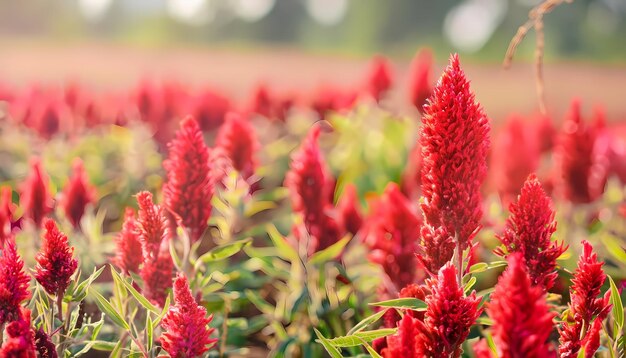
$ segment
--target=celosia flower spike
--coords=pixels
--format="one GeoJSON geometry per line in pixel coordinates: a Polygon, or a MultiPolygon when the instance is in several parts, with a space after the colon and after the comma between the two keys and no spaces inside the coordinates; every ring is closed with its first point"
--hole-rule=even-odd
{"type": "Polygon", "coordinates": [[[181,123],[175,138],[168,144],[169,158],[162,163],[167,173],[167,181],[163,187],[164,205],[169,211],[182,219],[182,224],[189,232],[191,239],[195,241],[201,238],[207,227],[211,211],[211,200],[213,193],[209,163],[209,150],[204,141],[203,135],[197,122],[192,117],[187,117],[181,123]]]}
{"type": "Polygon", "coordinates": [[[254,129],[250,122],[244,118],[241,114],[231,112],[226,115],[226,121],[219,130],[216,141],[216,147],[223,149],[231,161],[233,168],[239,172],[242,178],[247,179],[251,177],[254,173],[258,164],[256,157],[256,153],[260,146],[254,129]]]}
{"type": "Polygon", "coordinates": [[[22,184],[20,188],[20,206],[24,212],[24,216],[33,221],[38,228],[44,217],[52,211],[53,207],[53,202],[52,195],[49,190],[49,178],[42,166],[40,160],[36,158],[31,161],[31,170],[30,174],[22,184]]]}
{"type": "Polygon", "coordinates": [[[43,241],[40,251],[36,257],[37,264],[35,270],[35,278],[50,295],[59,296],[63,295],[70,282],[72,275],[77,271],[78,261],[73,256],[74,248],[69,245],[67,236],[60,232],[55,222],[51,219],[44,219],[44,226],[43,241]]]}
{"type": "Polygon", "coordinates": [[[30,297],[29,286],[30,278],[24,271],[24,262],[18,254],[15,241],[13,237],[9,237],[6,242],[0,258],[0,325],[18,319],[22,302],[30,297]]]}
{"type": "Polygon", "coordinates": [[[488,316],[493,320],[492,333],[498,352],[498,357],[506,358],[521,357],[547,358],[555,356],[554,348],[549,341],[549,337],[553,329],[553,323],[554,313],[550,312],[550,308],[546,301],[546,296],[541,286],[533,286],[521,253],[515,253],[508,257],[508,267],[500,277],[486,309],[488,316]]]}
{"type": "Polygon", "coordinates": [[[174,265],[170,254],[168,241],[164,240],[161,245],[159,250],[154,256],[144,257],[144,261],[140,274],[144,284],[142,292],[144,296],[162,308],[167,298],[167,290],[171,288],[172,282],[172,274],[174,271],[174,265]]]}
{"type": "Polygon", "coordinates": [[[0,350],[0,357],[13,358],[36,358],[35,337],[33,330],[31,328],[31,313],[29,309],[23,308],[20,315],[20,318],[6,325],[4,337],[4,342],[0,350]]]}
{"type": "Polygon", "coordinates": [[[139,239],[142,246],[144,258],[149,257],[156,257],[162,242],[166,237],[167,223],[163,213],[162,207],[153,203],[153,197],[150,192],[144,191],[136,195],[139,208],[137,222],[140,234],[139,239]]]}
{"type": "Polygon", "coordinates": [[[57,358],[58,356],[55,344],[51,340],[49,335],[40,327],[35,333],[35,344],[36,350],[40,358],[57,358]]]}
{"type": "Polygon", "coordinates": [[[13,215],[15,206],[12,202],[12,189],[7,186],[3,186],[0,190],[0,247],[4,247],[4,242],[9,239],[13,230],[13,215]]]}
{"type": "Polygon", "coordinates": [[[380,102],[390,90],[393,84],[393,73],[391,65],[385,57],[378,55],[373,58],[368,76],[367,88],[370,94],[376,102],[380,102]]]}
{"type": "Polygon", "coordinates": [[[197,304],[192,295],[186,278],[183,274],[179,274],[174,283],[174,298],[175,304],[169,308],[161,323],[164,332],[161,336],[160,341],[164,350],[169,353],[171,357],[197,357],[201,356],[213,346],[217,341],[217,339],[209,338],[215,329],[207,326],[212,321],[212,316],[208,316],[205,308],[197,304]]]}
{"type": "Polygon", "coordinates": [[[129,274],[130,272],[139,273],[139,268],[143,260],[141,255],[142,249],[141,243],[139,239],[140,233],[134,212],[131,208],[127,208],[125,214],[122,229],[116,237],[116,256],[111,260],[114,265],[121,269],[123,273],[129,274]]]}
{"type": "Polygon", "coordinates": [[[80,159],[76,159],[73,164],[73,174],[63,191],[63,196],[60,204],[66,216],[70,221],[74,227],[79,227],[81,218],[84,214],[86,207],[90,204],[94,203],[96,199],[96,189],[90,184],[82,162],[80,159]]]}
{"type": "Polygon", "coordinates": [[[409,78],[409,98],[412,104],[417,108],[420,113],[423,113],[423,107],[426,103],[427,99],[431,96],[432,92],[432,61],[433,63],[432,52],[426,48],[419,51],[411,62],[411,66],[409,78]]]}
{"type": "Polygon", "coordinates": [[[509,253],[520,252],[528,268],[529,274],[533,285],[541,285],[546,291],[552,287],[557,276],[556,270],[556,259],[568,249],[562,242],[551,241],[551,236],[556,230],[556,224],[551,199],[545,194],[540,183],[535,175],[531,174],[525,182],[517,201],[510,206],[510,216],[507,221],[504,233],[498,237],[505,247],[496,249],[495,253],[504,257],[509,253]]]}
{"type": "Polygon", "coordinates": [[[387,337],[387,347],[382,350],[381,354],[383,358],[395,358],[399,357],[408,358],[418,358],[423,357],[417,354],[417,340],[420,334],[418,320],[407,314],[405,314],[398,324],[398,330],[396,334],[387,337]]]}
{"type": "Polygon", "coordinates": [[[363,225],[363,218],[361,213],[361,209],[355,186],[352,184],[348,184],[344,189],[343,193],[337,205],[338,218],[339,226],[345,231],[355,236],[360,230],[363,225]]]}

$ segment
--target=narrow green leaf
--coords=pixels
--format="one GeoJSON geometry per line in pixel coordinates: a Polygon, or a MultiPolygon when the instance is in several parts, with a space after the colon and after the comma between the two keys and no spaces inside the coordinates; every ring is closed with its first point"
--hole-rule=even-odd
{"type": "Polygon", "coordinates": [[[273,317],[275,308],[265,300],[255,291],[249,289],[245,289],[245,294],[249,301],[263,313],[273,317]]]}
{"type": "Polygon", "coordinates": [[[285,239],[280,233],[274,225],[268,224],[266,227],[267,232],[273,244],[278,251],[278,256],[283,259],[287,261],[294,262],[298,261],[299,257],[297,252],[285,239]]]}
{"type": "Polygon", "coordinates": [[[603,236],[601,241],[605,244],[610,254],[623,263],[626,264],[626,251],[621,245],[618,239],[611,235],[603,236]]]}
{"type": "Polygon", "coordinates": [[[119,281],[130,294],[137,300],[140,305],[156,314],[158,314],[162,311],[151,303],[140,293],[133,287],[133,285],[128,282],[124,279],[112,268],[111,270],[114,280],[119,281]]]}
{"type": "Polygon", "coordinates": [[[240,251],[245,246],[251,243],[251,238],[241,240],[228,244],[218,247],[204,254],[197,259],[195,266],[196,270],[200,268],[204,264],[225,259],[234,255],[240,251]]]}
{"type": "Polygon", "coordinates": [[[330,355],[333,358],[342,358],[341,352],[334,346],[330,342],[330,341],[323,336],[315,327],[314,330],[316,334],[319,339],[319,341],[330,355]]]}
{"type": "Polygon", "coordinates": [[[370,354],[372,358],[382,358],[382,357],[379,353],[374,350],[372,346],[363,340],[361,340],[362,344],[370,354]]]}
{"type": "Polygon", "coordinates": [[[154,338],[154,331],[153,333],[154,328],[153,323],[151,317],[152,316],[148,314],[146,319],[146,323],[145,327],[146,333],[147,343],[146,341],[147,350],[151,352],[153,344],[154,338]]]}
{"type": "Polygon", "coordinates": [[[471,266],[468,273],[471,274],[482,272],[486,271],[487,270],[489,266],[487,263],[481,262],[479,263],[477,263],[471,266]]]}
{"type": "Polygon", "coordinates": [[[476,320],[476,322],[477,324],[490,326],[494,324],[493,320],[487,317],[478,317],[476,320]]]}
{"type": "Polygon", "coordinates": [[[86,297],[87,291],[92,283],[98,278],[106,266],[105,264],[97,270],[94,267],[94,272],[87,278],[78,284],[74,289],[69,297],[67,295],[64,298],[65,301],[69,301],[74,302],[80,302],[86,297]]]}
{"type": "Polygon", "coordinates": [[[130,326],[128,324],[124,319],[102,295],[92,288],[88,289],[88,295],[94,299],[96,304],[102,312],[110,317],[113,322],[119,326],[127,330],[130,330],[130,326]]]}
{"type": "Polygon", "coordinates": [[[251,203],[246,207],[246,208],[244,212],[244,216],[248,218],[253,216],[263,211],[275,208],[277,204],[272,201],[256,201],[251,203]]]}
{"type": "Polygon", "coordinates": [[[623,304],[618,290],[611,276],[608,276],[609,280],[611,293],[612,313],[613,317],[616,327],[615,332],[619,333],[623,327],[624,323],[624,319],[623,304]]]}
{"type": "Polygon", "coordinates": [[[397,329],[393,328],[388,328],[382,329],[368,331],[364,331],[358,332],[352,335],[338,337],[328,340],[333,346],[338,347],[352,347],[361,345],[364,342],[370,342],[378,338],[384,337],[392,334],[396,333],[397,329]]]}
{"type": "Polygon", "coordinates": [[[322,264],[332,260],[339,256],[345,247],[352,238],[349,236],[345,237],[334,244],[321,251],[317,252],[309,258],[309,263],[314,265],[318,264],[322,264]]]}
{"type": "Polygon", "coordinates": [[[349,331],[348,331],[347,335],[351,335],[362,330],[366,327],[372,324],[377,321],[386,313],[388,309],[387,308],[379,311],[365,318],[358,323],[349,331]]]}
{"type": "Polygon", "coordinates": [[[370,303],[371,306],[390,307],[404,309],[410,309],[420,311],[426,310],[427,304],[423,301],[416,298],[399,298],[397,299],[389,300],[372,303],[370,303]]]}
{"type": "Polygon", "coordinates": [[[172,260],[177,269],[180,270],[182,266],[182,261],[181,259],[176,252],[175,243],[178,240],[169,240],[169,249],[172,260]]]}
{"type": "Polygon", "coordinates": [[[464,292],[467,294],[473,287],[477,280],[475,276],[472,276],[469,281],[465,286],[464,288],[464,292]]]}

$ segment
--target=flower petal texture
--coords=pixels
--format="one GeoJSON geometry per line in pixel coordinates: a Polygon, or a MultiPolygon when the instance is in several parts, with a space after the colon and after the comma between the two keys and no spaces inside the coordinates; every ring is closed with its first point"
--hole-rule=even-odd
{"type": "Polygon", "coordinates": [[[96,199],[96,190],[90,183],[82,162],[80,159],[76,159],[73,164],[73,174],[63,191],[63,196],[60,204],[66,216],[70,221],[74,227],[79,227],[81,218],[84,214],[87,206],[94,203],[96,199]]]}
{"type": "Polygon", "coordinates": [[[37,263],[35,270],[35,278],[50,295],[58,296],[63,295],[71,280],[71,278],[76,271],[78,266],[78,261],[73,256],[74,248],[70,246],[66,235],[60,232],[56,224],[52,219],[46,218],[44,221],[44,229],[42,245],[40,250],[36,257],[37,263]]]}

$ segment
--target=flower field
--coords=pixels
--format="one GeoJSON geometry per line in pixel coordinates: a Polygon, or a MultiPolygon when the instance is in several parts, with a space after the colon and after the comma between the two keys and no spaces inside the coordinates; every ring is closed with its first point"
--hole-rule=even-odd
{"type": "Polygon", "coordinates": [[[601,105],[574,97],[566,114],[513,114],[495,123],[477,99],[460,56],[452,54],[444,70],[434,74],[432,52],[423,48],[412,61],[405,88],[400,88],[393,64],[381,55],[373,58],[357,86],[332,85],[289,92],[272,87],[271,82],[253,87],[251,98],[240,102],[216,88],[198,89],[181,82],[144,80],[119,92],[96,90],[73,81],[58,85],[0,86],[0,186],[0,325],[2,333],[0,357],[112,356],[117,357],[325,357],[625,357],[623,290],[626,286],[626,129],[621,118],[610,118],[601,105]],[[391,91],[402,92],[404,107],[389,99],[391,91]]]}

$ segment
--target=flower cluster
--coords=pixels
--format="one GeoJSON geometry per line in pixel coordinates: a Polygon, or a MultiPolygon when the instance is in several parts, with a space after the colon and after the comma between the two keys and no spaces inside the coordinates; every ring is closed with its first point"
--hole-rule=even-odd
{"type": "Polygon", "coordinates": [[[389,91],[393,85],[393,74],[392,69],[387,59],[381,56],[377,56],[372,59],[368,81],[366,86],[369,90],[371,97],[377,102],[381,101],[389,91]]]}
{"type": "Polygon", "coordinates": [[[116,255],[111,261],[125,273],[139,273],[139,268],[142,262],[143,262],[142,255],[138,254],[142,252],[141,242],[139,238],[140,233],[133,209],[127,208],[125,212],[124,219],[121,230],[116,237],[116,255]]]}
{"type": "Polygon", "coordinates": [[[426,103],[427,99],[432,95],[432,64],[433,60],[431,51],[428,49],[421,49],[416,55],[412,61],[409,79],[409,99],[414,106],[421,112],[423,112],[423,107],[426,103]]]}
{"type": "Polygon", "coordinates": [[[216,139],[216,147],[222,148],[231,162],[233,168],[246,180],[250,178],[254,173],[257,166],[256,153],[260,147],[253,127],[250,122],[241,115],[236,113],[228,113],[224,125],[221,126],[216,139]]]}
{"type": "Polygon", "coordinates": [[[5,243],[0,260],[0,325],[18,319],[20,314],[21,304],[30,297],[29,286],[30,278],[24,271],[24,262],[18,254],[16,245],[13,237],[9,237],[5,243]]]}
{"type": "Polygon", "coordinates": [[[33,159],[31,162],[31,173],[22,184],[20,190],[20,205],[26,217],[34,222],[35,225],[39,227],[45,216],[49,214],[53,208],[53,199],[49,189],[49,178],[43,168],[40,159],[33,159]]]}
{"type": "Polygon", "coordinates": [[[44,219],[44,227],[43,240],[41,249],[36,258],[37,264],[35,271],[35,278],[50,295],[62,297],[78,267],[78,261],[73,256],[74,248],[70,246],[66,235],[60,232],[55,222],[51,219],[44,219]]]}
{"type": "Polygon", "coordinates": [[[90,184],[82,162],[81,160],[76,159],[73,164],[73,173],[69,181],[63,191],[63,196],[60,204],[64,211],[66,216],[70,221],[74,227],[79,227],[81,218],[84,214],[86,207],[90,204],[94,203],[96,199],[96,192],[94,187],[90,184]]]}

